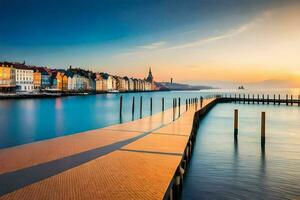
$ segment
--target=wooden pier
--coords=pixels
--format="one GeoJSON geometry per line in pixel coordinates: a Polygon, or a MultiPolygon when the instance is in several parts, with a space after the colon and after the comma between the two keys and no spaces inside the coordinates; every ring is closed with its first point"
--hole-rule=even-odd
{"type": "MultiPolygon", "coordinates": [[[[184,101],[188,104],[180,105],[181,100],[174,100],[173,108],[164,111],[164,99],[162,99],[162,108],[163,112],[130,122],[90,131],[0,150],[0,199],[101,199],[174,199],[180,189],[190,156],[200,120],[221,98],[199,99],[194,98],[184,101]]],[[[223,101],[231,100],[222,98],[223,101]]]]}
{"type": "Polygon", "coordinates": [[[250,95],[250,94],[226,94],[222,95],[219,95],[219,99],[223,102],[233,102],[246,103],[251,104],[249,103],[256,104],[264,104],[283,105],[291,105],[291,106],[295,105],[300,106],[300,95],[296,96],[290,95],[281,96],[283,95],[272,95],[266,94],[268,95],[261,94],[253,95],[255,94],[250,95]]]}

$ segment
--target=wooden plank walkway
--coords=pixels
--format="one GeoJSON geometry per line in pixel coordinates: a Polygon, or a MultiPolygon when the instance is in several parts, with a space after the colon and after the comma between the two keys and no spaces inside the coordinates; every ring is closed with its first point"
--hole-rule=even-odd
{"type": "Polygon", "coordinates": [[[238,94],[233,95],[229,94],[231,95],[223,95],[221,96],[221,100],[224,102],[234,102],[253,103],[272,104],[279,105],[283,104],[284,105],[295,105],[300,106],[300,95],[296,96],[296,97],[292,95],[281,96],[279,95],[250,95],[242,94],[244,95],[238,94]]]}
{"type": "MultiPolygon", "coordinates": [[[[172,109],[135,121],[86,132],[6,149],[0,151],[0,182],[2,189],[0,194],[2,199],[163,199],[181,162],[189,141],[196,109],[192,105],[190,109],[173,122],[173,113],[172,109]]],[[[203,102],[204,109],[216,99],[210,99],[203,102]]],[[[185,104],[180,110],[185,110],[185,104]]]]}

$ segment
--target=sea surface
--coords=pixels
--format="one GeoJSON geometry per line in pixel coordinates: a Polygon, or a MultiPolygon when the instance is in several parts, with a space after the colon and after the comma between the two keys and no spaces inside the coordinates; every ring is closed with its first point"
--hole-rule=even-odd
{"type": "Polygon", "coordinates": [[[251,104],[235,103],[223,103],[215,106],[201,122],[194,147],[191,161],[188,167],[183,186],[182,199],[186,200],[197,199],[262,199],[300,199],[300,107],[296,106],[251,104]],[[265,149],[261,148],[260,128],[261,112],[266,111],[266,138],[265,149]],[[234,109],[239,109],[239,127],[238,140],[234,141],[233,122],[233,117],[234,109]]]}
{"type": "Polygon", "coordinates": [[[270,90],[266,91],[260,90],[225,90],[215,89],[213,90],[189,91],[157,92],[134,93],[112,94],[104,94],[85,96],[75,96],[47,99],[20,99],[0,100],[0,149],[52,138],[104,127],[115,124],[127,122],[136,119],[140,118],[140,98],[142,95],[142,117],[149,116],[150,112],[150,99],[152,96],[153,102],[153,114],[161,111],[161,98],[165,97],[165,109],[172,107],[172,98],[176,98],[181,97],[181,103],[184,104],[186,98],[205,96],[216,94],[233,93],[260,93],[281,94],[283,98],[287,94],[292,94],[296,95],[300,94],[300,90],[295,89],[275,90],[270,90]],[[119,103],[121,94],[123,97],[123,111],[122,120],[119,116],[119,103]],[[132,119],[132,98],[135,97],[135,113],[132,119]]]}

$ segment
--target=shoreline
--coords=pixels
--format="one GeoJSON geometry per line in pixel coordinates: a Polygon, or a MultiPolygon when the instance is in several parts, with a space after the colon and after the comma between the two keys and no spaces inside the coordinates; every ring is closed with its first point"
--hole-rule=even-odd
{"type": "Polygon", "coordinates": [[[17,99],[35,99],[42,98],[40,99],[47,98],[56,98],[72,96],[86,96],[90,95],[107,94],[114,94],[133,93],[144,93],[159,92],[163,92],[182,91],[201,91],[199,90],[149,90],[145,91],[128,91],[108,92],[96,92],[92,91],[80,92],[62,92],[34,93],[0,93],[0,100],[17,99]]]}
{"type": "Polygon", "coordinates": [[[61,92],[53,93],[35,93],[37,94],[31,93],[23,93],[25,94],[20,93],[16,94],[18,93],[5,94],[5,93],[0,94],[0,100],[15,99],[33,99],[42,98],[55,98],[73,96],[84,96],[102,94],[113,94],[132,93],[138,93],[161,92],[165,92],[165,90],[153,90],[149,91],[128,91],[110,92],[82,92],[78,93],[68,92],[67,93],[65,92],[59,93],[61,92]]]}

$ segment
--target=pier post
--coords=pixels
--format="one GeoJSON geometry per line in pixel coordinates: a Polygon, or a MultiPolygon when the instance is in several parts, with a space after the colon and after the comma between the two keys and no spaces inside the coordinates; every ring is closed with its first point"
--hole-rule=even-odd
{"type": "Polygon", "coordinates": [[[261,115],[261,142],[262,148],[265,144],[265,115],[266,117],[265,112],[262,112],[261,115]]]}
{"type": "Polygon", "coordinates": [[[271,103],[269,101],[269,93],[267,96],[267,104],[271,103]]]}
{"type": "Polygon", "coordinates": [[[248,104],[250,104],[250,95],[248,93],[248,104]]]}
{"type": "Polygon", "coordinates": [[[257,96],[257,102],[259,105],[260,102],[259,93],[257,96]]]}
{"type": "Polygon", "coordinates": [[[291,95],[291,106],[293,106],[293,95],[291,95]]]}
{"type": "Polygon", "coordinates": [[[122,118],[122,108],[123,104],[122,106],[123,100],[122,94],[120,97],[120,108],[119,115],[120,113],[120,118],[122,118]]]}
{"type": "Polygon", "coordinates": [[[274,105],[276,104],[275,100],[276,102],[276,97],[274,93],[274,105]]]}
{"type": "Polygon", "coordinates": [[[173,97],[172,109],[173,107],[173,122],[175,119],[175,99],[173,97]]]}
{"type": "Polygon", "coordinates": [[[203,97],[201,95],[200,99],[201,98],[200,105],[201,109],[203,105],[203,97]]]}
{"type": "Polygon", "coordinates": [[[180,117],[181,113],[181,107],[180,109],[181,105],[181,98],[179,96],[178,101],[178,117],[180,117]]]}
{"type": "Polygon", "coordinates": [[[255,98],[253,93],[252,98],[252,102],[254,105],[255,98]]]}
{"type": "Polygon", "coordinates": [[[135,97],[133,97],[132,104],[132,121],[134,118],[135,104],[135,97]]]}
{"type": "Polygon", "coordinates": [[[140,98],[140,118],[142,118],[142,95],[140,98]]]}
{"type": "Polygon", "coordinates": [[[300,106],[300,95],[298,95],[298,106],[300,106]]]}
{"type": "Polygon", "coordinates": [[[164,113],[164,96],[162,99],[162,110],[164,113]]]}
{"type": "Polygon", "coordinates": [[[281,102],[280,97],[280,93],[278,97],[279,98],[278,100],[278,104],[279,106],[281,102]]]}
{"type": "Polygon", "coordinates": [[[264,93],[262,96],[262,104],[264,104],[264,93]]]}
{"type": "Polygon", "coordinates": [[[238,111],[236,108],[234,111],[234,137],[237,138],[238,132],[238,111]]]}
{"type": "Polygon", "coordinates": [[[152,96],[150,99],[150,115],[152,115],[152,96]]]}
{"type": "Polygon", "coordinates": [[[243,102],[245,105],[245,101],[246,99],[245,94],[243,94],[243,102]]]}
{"type": "Polygon", "coordinates": [[[288,95],[286,95],[286,104],[288,107],[288,95]]]}
{"type": "Polygon", "coordinates": [[[188,109],[188,100],[186,98],[186,112],[188,109]]]}

